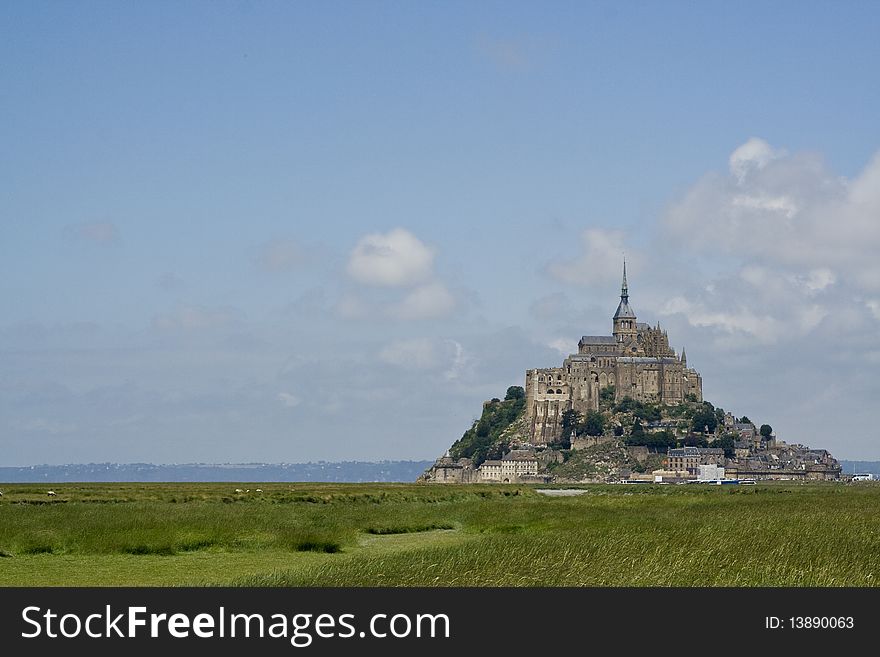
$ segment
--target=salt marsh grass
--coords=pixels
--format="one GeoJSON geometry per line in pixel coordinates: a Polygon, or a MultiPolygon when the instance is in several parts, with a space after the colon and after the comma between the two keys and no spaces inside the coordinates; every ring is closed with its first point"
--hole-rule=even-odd
{"type": "Polygon", "coordinates": [[[181,584],[319,586],[373,585],[388,586],[875,586],[880,573],[880,485],[798,484],[777,483],[745,488],[678,486],[589,486],[584,496],[547,498],[527,486],[438,486],[371,484],[75,484],[55,486],[57,496],[47,500],[45,486],[5,485],[0,514],[0,585],[177,585],[181,584]]]}

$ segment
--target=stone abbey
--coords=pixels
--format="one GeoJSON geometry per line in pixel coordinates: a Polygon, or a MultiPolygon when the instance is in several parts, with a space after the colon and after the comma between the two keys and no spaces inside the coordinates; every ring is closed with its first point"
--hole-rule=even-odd
{"type": "Polygon", "coordinates": [[[569,355],[560,367],[533,369],[527,370],[525,385],[527,417],[532,445],[547,445],[560,437],[562,429],[562,414],[571,408],[584,415],[591,410],[598,410],[600,394],[613,394],[615,402],[627,397],[640,401],[675,405],[687,399],[702,401],[702,381],[699,372],[688,367],[684,348],[680,356],[670,347],[666,330],[639,321],[629,303],[625,262],[620,301],[613,318],[612,336],[583,336],[578,343],[578,353],[569,355]]]}

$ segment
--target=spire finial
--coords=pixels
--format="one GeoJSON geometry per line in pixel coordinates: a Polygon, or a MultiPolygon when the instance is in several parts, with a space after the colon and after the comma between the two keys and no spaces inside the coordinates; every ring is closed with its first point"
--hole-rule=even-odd
{"type": "Polygon", "coordinates": [[[626,261],[624,256],[623,265],[623,273],[621,293],[621,299],[628,299],[628,289],[626,271],[626,261]]]}

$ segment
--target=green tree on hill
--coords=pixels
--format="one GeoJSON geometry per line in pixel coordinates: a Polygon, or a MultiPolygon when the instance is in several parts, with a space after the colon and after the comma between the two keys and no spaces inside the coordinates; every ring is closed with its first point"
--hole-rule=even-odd
{"type": "Polygon", "coordinates": [[[557,449],[571,449],[571,436],[578,431],[580,420],[580,413],[571,408],[562,413],[561,420],[561,426],[562,430],[559,438],[550,444],[550,447],[557,449]]]}
{"type": "Polygon", "coordinates": [[[630,397],[624,397],[620,402],[615,405],[613,410],[616,412],[630,412],[635,417],[645,422],[659,421],[661,418],[661,412],[658,405],[654,404],[647,404],[643,402],[635,400],[630,397]]]}
{"type": "Polygon", "coordinates": [[[765,438],[769,438],[773,432],[773,430],[771,426],[767,424],[762,424],[759,431],[761,436],[765,438]]]}
{"type": "Polygon", "coordinates": [[[580,413],[573,409],[570,409],[563,412],[561,418],[562,433],[563,437],[570,438],[571,434],[577,430],[581,421],[581,417],[580,413]]]}
{"type": "Polygon", "coordinates": [[[581,431],[591,436],[601,436],[604,432],[604,416],[599,411],[590,410],[587,413],[581,426],[581,431]]]}
{"type": "Polygon", "coordinates": [[[718,423],[714,407],[708,402],[704,402],[703,406],[695,412],[692,418],[691,427],[693,431],[703,433],[714,433],[717,427],[718,423]]]}
{"type": "Polygon", "coordinates": [[[708,447],[708,441],[705,435],[700,434],[690,433],[681,439],[682,446],[699,447],[708,447]]]}
{"type": "Polygon", "coordinates": [[[733,435],[729,434],[726,434],[719,438],[712,443],[712,447],[720,448],[724,450],[725,457],[732,458],[735,456],[735,439],[733,435]]]}
{"type": "Polygon", "coordinates": [[[524,399],[525,397],[525,392],[522,386],[510,386],[507,390],[505,397],[505,401],[524,399]]]}
{"type": "Polygon", "coordinates": [[[520,395],[516,390],[522,391],[522,387],[514,386],[508,389],[508,398],[500,402],[491,402],[484,405],[481,417],[474,422],[471,428],[464,432],[461,438],[454,443],[450,449],[450,453],[453,458],[469,458],[473,460],[476,467],[491,454],[497,454],[499,450],[500,436],[514,421],[523,415],[525,407],[524,394],[520,395]]]}
{"type": "Polygon", "coordinates": [[[625,444],[629,446],[645,446],[650,450],[656,452],[664,452],[667,448],[676,446],[676,440],[673,432],[666,430],[650,433],[643,431],[637,432],[634,424],[634,431],[625,438],[625,444]]]}

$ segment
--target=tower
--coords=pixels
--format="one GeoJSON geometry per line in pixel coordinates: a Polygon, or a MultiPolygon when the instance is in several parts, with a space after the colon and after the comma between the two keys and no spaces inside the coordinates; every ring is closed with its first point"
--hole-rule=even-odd
{"type": "Polygon", "coordinates": [[[613,318],[613,335],[617,343],[620,344],[637,339],[636,316],[629,304],[628,299],[628,292],[626,272],[626,265],[624,260],[623,269],[623,273],[620,302],[613,318]]]}

